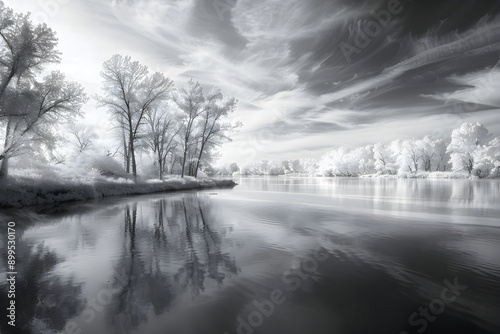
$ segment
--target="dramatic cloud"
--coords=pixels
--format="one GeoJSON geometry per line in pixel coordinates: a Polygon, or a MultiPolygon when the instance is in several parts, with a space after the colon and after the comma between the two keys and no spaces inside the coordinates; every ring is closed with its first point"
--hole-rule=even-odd
{"type": "MultiPolygon", "coordinates": [[[[400,138],[418,137],[430,132],[446,136],[461,120],[485,122],[492,132],[500,133],[500,123],[497,116],[500,101],[498,95],[500,72],[500,3],[496,1],[423,1],[271,0],[86,0],[27,0],[22,3],[8,0],[7,5],[21,11],[31,11],[35,19],[43,19],[58,32],[63,58],[62,68],[71,79],[81,81],[91,94],[98,93],[101,85],[99,75],[101,63],[116,53],[128,54],[155,70],[162,71],[180,86],[192,77],[206,87],[219,86],[224,93],[237,97],[240,102],[235,118],[245,125],[234,137],[234,141],[224,147],[223,159],[242,161],[249,158],[285,158],[299,156],[318,157],[327,150],[341,145],[354,146],[400,138]]],[[[87,108],[90,121],[103,115],[90,104],[87,108]]]]}

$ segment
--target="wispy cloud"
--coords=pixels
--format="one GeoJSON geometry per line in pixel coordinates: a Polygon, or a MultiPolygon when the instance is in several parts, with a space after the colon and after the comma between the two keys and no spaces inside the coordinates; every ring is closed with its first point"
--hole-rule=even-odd
{"type": "MultiPolygon", "coordinates": [[[[281,158],[300,152],[308,156],[320,156],[324,147],[385,141],[394,138],[394,126],[404,130],[400,136],[412,136],[427,132],[439,122],[439,116],[453,112],[457,105],[469,102],[476,103],[475,115],[478,121],[489,119],[499,111],[500,102],[497,94],[486,94],[499,88],[500,68],[494,68],[500,56],[500,6],[494,2],[444,1],[437,3],[400,0],[401,11],[394,15],[366,45],[347,60],[340,43],[354,43],[357,35],[376,20],[377,13],[388,8],[389,1],[302,0],[168,0],[74,0],[61,5],[59,13],[48,23],[58,31],[64,58],[61,66],[71,79],[81,81],[91,93],[98,93],[100,85],[99,73],[102,62],[115,53],[127,54],[172,78],[180,86],[191,78],[200,81],[204,87],[219,86],[224,93],[237,97],[241,101],[234,118],[244,122],[244,127],[234,135],[234,142],[226,146],[223,158],[242,160],[241,148],[259,133],[272,133],[272,141],[267,145],[259,145],[257,158],[281,158]]],[[[9,0],[6,5],[34,12],[42,10],[37,0],[25,0],[22,5],[9,0]]],[[[88,105],[89,118],[103,113],[88,105]]]]}

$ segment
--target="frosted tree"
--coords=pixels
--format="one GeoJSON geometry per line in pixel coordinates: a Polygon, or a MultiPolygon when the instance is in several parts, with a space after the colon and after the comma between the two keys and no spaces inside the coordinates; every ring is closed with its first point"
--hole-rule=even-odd
{"type": "Polygon", "coordinates": [[[158,72],[150,75],[147,67],[136,61],[132,61],[129,56],[115,55],[103,64],[103,69],[101,73],[104,95],[96,97],[99,107],[106,107],[109,113],[113,116],[113,120],[122,131],[124,158],[125,156],[125,167],[128,174],[131,166],[134,178],[137,178],[136,147],[136,143],[139,138],[145,122],[145,117],[148,110],[169,97],[170,91],[173,85],[173,81],[158,72]]]}
{"type": "Polygon", "coordinates": [[[360,174],[360,159],[362,159],[363,154],[362,149],[351,150],[351,149],[345,147],[341,147],[336,150],[334,150],[322,157],[319,163],[319,170],[325,175],[352,176],[356,176],[360,174]]]}
{"type": "Polygon", "coordinates": [[[44,24],[35,25],[31,22],[29,14],[16,14],[0,0],[0,146],[0,179],[8,177],[8,159],[25,152],[32,147],[45,141],[50,147],[50,141],[54,141],[53,127],[62,120],[71,118],[79,115],[80,108],[86,99],[81,86],[75,83],[67,83],[61,73],[55,72],[47,76],[41,81],[37,81],[36,76],[47,64],[60,62],[60,53],[56,50],[57,40],[54,32],[44,24]]]}
{"type": "Polygon", "coordinates": [[[247,161],[241,165],[240,168],[240,173],[243,175],[254,175],[255,173],[255,162],[253,161],[247,161]]]}
{"type": "Polygon", "coordinates": [[[341,164],[342,155],[347,148],[342,147],[338,149],[333,150],[321,157],[321,158],[318,164],[319,170],[321,174],[328,176],[332,176],[339,175],[339,167],[341,164]]]}
{"type": "Polygon", "coordinates": [[[300,173],[305,173],[311,175],[316,175],[316,174],[318,167],[318,161],[314,159],[308,158],[301,158],[303,159],[299,159],[300,165],[300,173]]]}
{"type": "Polygon", "coordinates": [[[283,175],[285,174],[285,170],[284,166],[283,161],[274,160],[270,160],[267,165],[267,167],[265,173],[267,175],[283,175]]]}
{"type": "Polygon", "coordinates": [[[235,162],[231,162],[229,163],[224,165],[224,170],[227,171],[227,175],[233,175],[233,173],[235,173],[239,172],[240,169],[237,163],[235,162]]]}
{"type": "Polygon", "coordinates": [[[375,169],[378,174],[385,174],[386,172],[386,167],[388,163],[390,158],[390,154],[388,149],[381,143],[376,143],[373,148],[373,151],[375,163],[374,162],[375,169]]]}
{"type": "Polygon", "coordinates": [[[403,143],[400,139],[396,139],[391,142],[389,146],[390,157],[390,161],[387,167],[388,167],[388,173],[392,175],[395,175],[400,167],[398,163],[399,160],[403,150],[403,143]]]}
{"type": "Polygon", "coordinates": [[[177,137],[180,130],[180,127],[178,123],[179,117],[167,101],[149,109],[146,114],[146,120],[147,126],[145,132],[145,139],[149,148],[150,148],[153,153],[158,170],[158,176],[161,181],[168,164],[168,158],[170,157],[171,161],[175,159],[174,154],[175,150],[178,145],[177,137]]]}
{"type": "Polygon", "coordinates": [[[236,162],[227,162],[217,167],[213,167],[212,171],[209,175],[233,175],[233,173],[239,172],[240,168],[236,162]]]}
{"type": "Polygon", "coordinates": [[[429,136],[425,136],[422,140],[418,140],[416,143],[420,158],[424,170],[428,172],[435,171],[444,171],[446,167],[446,144],[443,139],[438,139],[434,140],[429,136]]]}
{"type": "Polygon", "coordinates": [[[481,178],[489,176],[497,176],[499,171],[500,161],[500,137],[496,137],[485,145],[479,145],[476,149],[472,154],[473,162],[473,174],[481,178]]]}
{"type": "Polygon", "coordinates": [[[353,164],[357,164],[356,173],[365,175],[375,172],[375,163],[373,151],[373,145],[367,145],[367,146],[356,148],[352,153],[351,157],[353,160],[353,164]]]}
{"type": "Polygon", "coordinates": [[[487,153],[490,171],[490,172],[489,176],[496,177],[500,176],[500,137],[495,137],[494,139],[490,141],[489,146],[487,153]]]}
{"type": "Polygon", "coordinates": [[[240,173],[244,175],[264,175],[269,174],[270,169],[272,169],[275,167],[279,167],[274,162],[267,160],[263,160],[259,161],[248,161],[243,164],[240,168],[240,173]]]}
{"type": "Polygon", "coordinates": [[[338,174],[342,176],[357,176],[360,174],[359,165],[359,160],[362,159],[362,151],[359,149],[354,149],[354,150],[346,148],[340,148],[339,151],[337,169],[338,174]]]}
{"type": "Polygon", "coordinates": [[[334,164],[336,152],[335,150],[327,153],[321,157],[318,163],[318,172],[326,176],[333,176],[335,167],[334,164]]]}
{"type": "Polygon", "coordinates": [[[76,117],[81,115],[81,107],[87,100],[81,85],[71,82],[66,82],[63,75],[58,72],[53,72],[41,82],[34,82],[28,87],[19,88],[17,92],[9,95],[5,94],[0,103],[1,108],[5,111],[0,121],[4,126],[0,135],[3,139],[3,148],[0,154],[2,165],[0,169],[0,178],[5,178],[8,174],[8,160],[13,157],[24,153],[29,150],[41,152],[52,151],[47,153],[53,157],[59,162],[63,162],[63,156],[54,153],[57,139],[57,135],[54,131],[58,123],[71,121],[76,117]]]}
{"type": "Polygon", "coordinates": [[[71,136],[70,140],[77,154],[80,154],[89,151],[94,145],[95,140],[99,138],[99,137],[93,128],[91,127],[80,124],[71,124],[68,131],[71,136]]]}
{"type": "Polygon", "coordinates": [[[207,148],[219,145],[225,141],[230,141],[229,133],[240,125],[239,123],[233,124],[227,121],[226,120],[229,115],[235,111],[237,102],[236,98],[224,98],[219,88],[213,88],[205,98],[205,103],[197,124],[199,135],[199,146],[197,160],[194,172],[195,178],[199,169],[203,154],[207,154],[207,148]]]}
{"type": "Polygon", "coordinates": [[[380,143],[375,144],[373,148],[374,163],[374,167],[378,175],[379,174],[388,174],[392,175],[396,174],[399,167],[398,162],[398,157],[401,152],[401,146],[402,144],[400,140],[396,140],[392,142],[387,146],[380,143]]]}
{"type": "Polygon", "coordinates": [[[315,167],[316,160],[312,159],[302,158],[304,159],[292,159],[285,161],[284,162],[285,170],[285,174],[289,173],[308,174],[315,174],[317,167],[316,165],[315,167]],[[312,169],[310,170],[311,165],[312,169]]]}
{"type": "MultiPolygon", "coordinates": [[[[60,61],[60,54],[55,48],[57,44],[57,39],[54,32],[44,24],[33,25],[28,14],[16,14],[9,8],[4,6],[4,2],[0,1],[0,82],[0,100],[4,98],[5,93],[9,90],[17,90],[19,86],[24,84],[24,87],[35,79],[35,74],[42,70],[44,66],[50,63],[54,63],[60,61]]],[[[0,113],[5,114],[6,110],[0,113]]]]}
{"type": "Polygon", "coordinates": [[[473,124],[471,123],[465,123],[453,131],[451,137],[451,143],[447,146],[447,151],[450,155],[450,162],[452,165],[452,170],[456,172],[465,172],[472,176],[476,172],[475,165],[477,158],[477,153],[474,153],[483,145],[489,144],[490,136],[489,131],[480,123],[473,124]]]}
{"type": "Polygon", "coordinates": [[[180,129],[179,134],[182,153],[181,177],[184,177],[186,165],[188,158],[192,157],[194,151],[200,140],[200,133],[197,131],[196,122],[204,111],[205,105],[205,99],[202,88],[199,83],[192,80],[189,80],[187,86],[179,89],[173,94],[173,100],[182,112],[180,129]]]}
{"type": "Polygon", "coordinates": [[[433,146],[435,154],[433,155],[434,165],[433,171],[446,171],[448,166],[449,156],[448,158],[448,154],[446,151],[447,147],[447,143],[442,139],[436,139],[434,142],[434,146],[433,146]]]}
{"type": "Polygon", "coordinates": [[[419,165],[422,157],[421,154],[421,148],[422,144],[420,141],[412,140],[403,140],[401,147],[401,154],[397,155],[398,173],[400,175],[408,173],[417,173],[419,169],[419,165]]]}

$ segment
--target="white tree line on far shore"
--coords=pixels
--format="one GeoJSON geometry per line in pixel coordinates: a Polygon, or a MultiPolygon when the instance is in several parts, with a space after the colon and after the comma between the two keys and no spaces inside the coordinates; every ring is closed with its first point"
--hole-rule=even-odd
{"type": "Polygon", "coordinates": [[[211,172],[216,174],[271,175],[303,174],[308,175],[341,176],[349,177],[367,175],[397,175],[402,177],[425,176],[433,172],[452,172],[458,175],[483,178],[500,176],[500,137],[493,137],[482,124],[464,123],[458,128],[452,131],[450,140],[436,139],[426,136],[422,139],[395,140],[387,144],[379,143],[356,148],[341,147],[327,153],[318,161],[311,159],[293,159],[280,161],[274,160],[250,161],[239,166],[235,163],[226,163],[211,172]]]}

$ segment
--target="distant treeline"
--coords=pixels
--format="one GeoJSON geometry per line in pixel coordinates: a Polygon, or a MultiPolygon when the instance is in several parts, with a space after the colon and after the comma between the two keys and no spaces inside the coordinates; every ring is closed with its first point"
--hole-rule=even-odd
{"type": "Polygon", "coordinates": [[[341,147],[326,154],[318,161],[311,159],[297,159],[280,161],[274,160],[265,160],[254,162],[247,162],[239,166],[235,163],[227,163],[211,172],[215,174],[268,175],[285,175],[294,173],[310,175],[339,176],[386,175],[397,175],[402,177],[427,174],[433,172],[452,172],[481,178],[500,176],[500,137],[493,137],[482,124],[465,123],[453,131],[449,140],[441,139],[436,139],[426,136],[422,139],[395,140],[388,144],[379,143],[356,148],[341,147]]]}

